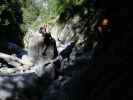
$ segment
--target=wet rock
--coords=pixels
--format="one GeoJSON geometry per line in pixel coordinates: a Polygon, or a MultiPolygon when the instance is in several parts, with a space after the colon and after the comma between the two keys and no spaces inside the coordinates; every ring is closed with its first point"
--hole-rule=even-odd
{"type": "Polygon", "coordinates": [[[20,100],[21,95],[27,95],[21,92],[24,91],[27,87],[27,91],[29,87],[30,88],[29,92],[34,90],[35,88],[35,81],[37,80],[37,76],[35,74],[31,73],[27,74],[23,74],[13,75],[6,75],[8,74],[4,75],[0,75],[0,99],[2,100],[6,100],[10,98],[11,99],[16,100],[18,97],[20,100]]]}

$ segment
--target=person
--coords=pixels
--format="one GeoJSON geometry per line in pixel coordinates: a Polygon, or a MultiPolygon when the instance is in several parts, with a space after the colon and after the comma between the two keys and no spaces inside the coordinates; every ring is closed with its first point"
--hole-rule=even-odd
{"type": "Polygon", "coordinates": [[[63,59],[67,58],[68,62],[70,58],[69,58],[74,46],[75,46],[76,41],[75,43],[74,41],[68,44],[67,45],[64,50],[63,50],[59,53],[62,58],[63,59]]]}
{"type": "Polygon", "coordinates": [[[47,25],[42,26],[44,27],[40,27],[39,32],[40,33],[48,33],[48,30],[47,25]]]}
{"type": "Polygon", "coordinates": [[[49,46],[52,45],[54,46],[54,57],[53,58],[57,57],[58,53],[55,40],[53,39],[50,32],[48,32],[48,30],[47,25],[42,26],[44,27],[40,27],[39,32],[40,33],[41,33],[44,39],[44,44],[47,46],[44,48],[43,49],[42,55],[45,56],[46,54],[46,52],[49,46]]]}
{"type": "MultiPolygon", "coordinates": [[[[39,31],[40,35],[41,33],[43,37],[44,38],[43,43],[45,46],[43,47],[42,54],[44,56],[49,56],[49,58],[51,54],[52,56],[51,60],[52,59],[55,59],[58,55],[58,51],[56,46],[56,42],[54,38],[52,37],[50,32],[48,32],[47,26],[42,26],[44,27],[40,27],[39,31]],[[53,52],[50,52],[51,50],[53,52]],[[48,50],[49,52],[47,52],[48,50]]],[[[55,79],[59,77],[58,76],[60,75],[60,69],[59,71],[60,67],[60,61],[58,60],[54,62],[54,68],[55,76],[54,77],[55,79]]]]}

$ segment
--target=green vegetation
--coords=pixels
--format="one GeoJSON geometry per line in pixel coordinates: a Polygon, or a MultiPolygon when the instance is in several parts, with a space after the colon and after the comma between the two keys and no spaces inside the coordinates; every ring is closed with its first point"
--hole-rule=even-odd
{"type": "MultiPolygon", "coordinates": [[[[75,15],[79,15],[83,20],[85,19],[93,19],[90,17],[95,15],[95,14],[93,10],[90,10],[90,6],[88,5],[90,1],[88,0],[2,0],[5,1],[1,4],[0,5],[0,33],[2,33],[4,38],[3,39],[8,37],[7,41],[17,41],[15,42],[21,41],[21,43],[23,39],[22,39],[25,34],[29,28],[33,30],[34,31],[36,31],[40,25],[47,24],[53,24],[53,20],[54,20],[57,18],[59,18],[59,22],[64,23],[75,16],[75,15]],[[85,16],[84,13],[86,10],[87,14],[85,16]],[[3,34],[7,34],[6,36],[3,34]],[[17,38],[19,39],[14,39],[17,38]]],[[[89,26],[88,24],[85,26],[89,26]]],[[[90,23],[89,20],[88,23],[90,23]]],[[[90,20],[92,21],[94,20],[90,20]]]]}
{"type": "MultiPolygon", "coordinates": [[[[40,18],[41,22],[45,23],[47,23],[51,20],[52,20],[58,16],[59,16],[62,12],[63,14],[65,9],[70,7],[74,5],[75,6],[82,6],[84,2],[84,4],[89,0],[13,0],[7,1],[9,0],[4,0],[5,2],[4,4],[0,5],[0,13],[2,13],[4,9],[8,9],[11,10],[12,14],[15,12],[9,8],[11,8],[11,5],[17,5],[21,8],[19,10],[23,11],[22,12],[22,18],[23,20],[21,24],[21,28],[23,32],[26,32],[28,27],[31,25],[36,26],[37,26],[39,22],[40,24],[40,22],[36,21],[38,17],[40,18]]],[[[15,14],[14,17],[16,16],[15,14]]]]}

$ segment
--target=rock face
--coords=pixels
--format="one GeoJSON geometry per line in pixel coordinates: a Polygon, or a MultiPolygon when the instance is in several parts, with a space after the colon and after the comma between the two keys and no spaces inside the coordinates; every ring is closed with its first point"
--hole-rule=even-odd
{"type": "MultiPolygon", "coordinates": [[[[22,62],[22,64],[28,65],[30,61],[34,64],[31,66],[26,66],[22,67],[22,66],[10,68],[7,66],[0,69],[2,69],[1,74],[5,74],[0,76],[2,81],[0,85],[1,89],[0,95],[1,95],[0,99],[7,100],[5,99],[22,100],[56,100],[79,100],[81,95],[83,98],[84,94],[81,92],[83,91],[81,87],[80,80],[81,75],[86,71],[86,69],[90,68],[90,65],[93,54],[95,50],[95,48],[89,48],[87,47],[91,45],[86,45],[86,39],[88,34],[89,36],[88,23],[89,25],[88,17],[84,17],[84,19],[78,14],[76,14],[76,15],[65,23],[59,23],[55,21],[54,24],[50,24],[49,29],[49,30],[54,41],[49,45],[45,54],[47,55],[42,54],[44,49],[42,49],[47,47],[44,43],[44,38],[36,31],[30,27],[24,39],[24,43],[25,43],[28,54],[22,56],[22,59],[18,59],[22,62]],[[7,86],[8,88],[12,88],[8,90],[10,91],[1,88],[6,86],[2,83],[6,81],[7,82],[9,86],[7,86]],[[56,57],[55,54],[58,49],[58,54],[56,57]],[[13,80],[17,78],[17,81],[13,80]],[[85,33],[87,34],[85,37],[85,33]],[[55,43],[56,41],[56,45],[55,47],[55,43]]],[[[38,17],[37,22],[38,20],[42,17],[38,17]]],[[[39,26],[38,24],[38,29],[35,30],[39,30],[39,26]]],[[[84,9],[83,12],[84,14],[84,9]]]]}
{"type": "MultiPolygon", "coordinates": [[[[28,100],[32,98],[35,100],[46,100],[44,99],[51,100],[66,100],[62,98],[68,98],[68,95],[71,99],[74,93],[70,92],[72,90],[67,91],[67,89],[69,85],[72,82],[73,85],[68,88],[72,88],[75,83],[76,87],[75,88],[79,86],[79,81],[80,81],[79,77],[80,71],[84,71],[85,66],[89,65],[88,59],[90,58],[91,54],[90,55],[87,51],[86,53],[87,57],[85,56],[84,55],[84,50],[81,48],[82,46],[79,48],[75,47],[75,43],[70,43],[69,45],[65,46],[64,45],[63,51],[61,51],[57,57],[51,59],[51,53],[48,53],[46,54],[49,56],[45,57],[45,60],[39,61],[32,66],[29,66],[29,68],[24,68],[20,69],[16,67],[17,68],[13,67],[13,68],[4,67],[7,73],[2,73],[1,71],[0,80],[0,99],[5,100],[9,99],[10,98],[14,100],[28,100]],[[82,67],[82,68],[79,67],[79,63],[82,67]],[[16,71],[11,71],[11,70],[15,70],[16,71]],[[7,72],[9,69],[9,73],[7,72]],[[78,82],[78,84],[76,83],[74,82],[78,82]],[[67,60],[68,58],[69,57],[69,60],[67,60]],[[71,52],[68,51],[70,50],[71,52]],[[67,55],[69,56],[65,56],[66,55],[67,55]]],[[[49,49],[54,50],[54,49],[49,48],[49,49]]],[[[77,95],[76,92],[75,95],[77,95]]]]}
{"type": "Polygon", "coordinates": [[[23,64],[27,65],[30,60],[33,64],[32,66],[28,66],[22,67],[21,65],[18,67],[14,66],[13,68],[9,68],[8,66],[1,68],[1,74],[4,74],[0,76],[1,80],[2,80],[0,86],[1,87],[0,92],[1,90],[0,95],[1,95],[0,99],[4,100],[8,99],[19,100],[28,100],[32,99],[37,100],[69,100],[74,99],[78,100],[79,97],[76,97],[76,94],[80,96],[78,90],[80,86],[80,75],[82,72],[83,74],[85,69],[89,66],[91,62],[90,60],[94,52],[95,48],[89,49],[85,47],[85,40],[84,33],[86,30],[86,25],[87,21],[82,21],[82,18],[78,15],[66,22],[65,24],[54,23],[56,24],[50,26],[50,29],[51,35],[54,41],[50,43],[50,44],[47,49],[46,54],[47,55],[42,55],[43,51],[46,46],[43,42],[44,42],[44,38],[38,32],[34,32],[31,28],[29,30],[25,37],[26,48],[28,53],[28,57],[26,57],[27,55],[22,56],[22,59],[17,59],[20,60],[23,64]],[[11,88],[9,91],[2,88],[2,87],[6,87],[11,88]],[[10,86],[5,86],[7,85],[2,83],[6,82],[10,86]],[[56,54],[58,49],[58,55],[56,54]],[[18,80],[13,80],[16,79],[18,80]]]}
{"type": "Polygon", "coordinates": [[[43,55],[43,51],[46,46],[44,43],[44,38],[38,32],[34,32],[31,27],[25,36],[24,40],[28,54],[22,56],[22,59],[17,59],[21,61],[22,61],[22,65],[18,66],[19,67],[13,66],[13,68],[9,68],[8,66],[1,68],[1,72],[0,79],[2,80],[0,86],[0,99],[5,100],[9,99],[16,100],[70,100],[78,100],[81,92],[77,92],[80,91],[80,77],[82,73],[84,73],[87,67],[88,69],[91,62],[90,60],[94,52],[95,48],[89,49],[85,46],[85,42],[86,38],[84,33],[89,31],[87,29],[88,23],[88,18],[82,19],[80,15],[77,15],[63,24],[56,23],[50,26],[49,30],[53,39],[46,51],[45,55],[43,55]],[[27,65],[30,61],[34,64],[31,66],[22,66],[23,64],[27,65]],[[7,87],[7,89],[3,89],[3,87],[7,87]],[[7,85],[3,84],[7,82],[7,85]],[[58,50],[58,55],[57,52],[54,52],[58,50]]]}
{"type": "MultiPolygon", "coordinates": [[[[34,96],[35,96],[36,99],[34,100],[37,100],[37,98],[40,98],[38,92],[37,94],[37,90],[40,94],[39,90],[40,91],[39,89],[43,88],[48,85],[40,86],[40,85],[44,83],[51,83],[50,79],[51,80],[54,80],[55,76],[55,64],[59,59],[56,58],[58,54],[55,41],[54,40],[49,40],[50,42],[50,44],[46,46],[44,40],[44,38],[38,37],[37,36],[33,38],[37,38],[38,39],[33,39],[34,41],[34,43],[31,47],[28,52],[28,54],[22,55],[22,59],[15,56],[2,53],[0,53],[1,62],[0,75],[0,99],[3,100],[11,99],[16,100],[25,100],[29,99],[34,96]],[[47,50],[45,50],[46,54],[46,55],[41,54],[43,53],[45,48],[47,48],[47,50]],[[40,50],[39,52],[37,51],[40,50]],[[30,59],[31,57],[31,61],[30,59]],[[39,81],[39,85],[38,83],[39,81]],[[28,63],[29,62],[31,63],[28,63]],[[24,93],[25,92],[27,93],[24,93]]],[[[16,46],[14,47],[10,47],[12,48],[16,48],[16,46]]]]}
{"type": "Polygon", "coordinates": [[[1,75],[0,78],[0,98],[1,100],[5,100],[10,99],[10,98],[15,100],[16,99],[20,99],[20,97],[22,97],[21,99],[25,96],[23,95],[27,95],[28,94],[24,94],[24,90],[30,88],[30,89],[29,93],[33,91],[35,87],[36,86],[35,83],[36,79],[37,81],[37,76],[35,74],[31,73],[31,75],[29,72],[28,74],[24,74],[12,75],[1,75]],[[33,90],[31,90],[32,88],[33,90]]]}

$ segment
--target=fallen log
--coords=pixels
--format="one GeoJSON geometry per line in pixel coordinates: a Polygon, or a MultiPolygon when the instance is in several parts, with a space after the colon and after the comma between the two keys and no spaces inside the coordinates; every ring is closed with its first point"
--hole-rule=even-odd
{"type": "Polygon", "coordinates": [[[30,67],[34,64],[33,63],[29,61],[27,61],[31,63],[28,63],[22,59],[15,57],[17,56],[10,55],[3,53],[0,52],[0,58],[7,62],[8,64],[18,68],[21,67],[28,66],[26,67],[30,67]]]}

